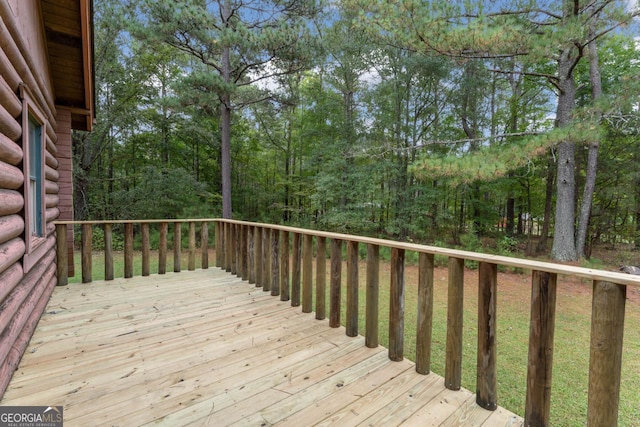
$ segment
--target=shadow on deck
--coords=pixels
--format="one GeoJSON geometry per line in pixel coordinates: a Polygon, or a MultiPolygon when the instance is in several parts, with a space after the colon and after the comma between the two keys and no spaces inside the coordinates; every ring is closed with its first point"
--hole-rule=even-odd
{"type": "Polygon", "coordinates": [[[475,395],[466,390],[452,391],[445,389],[443,379],[435,374],[417,375],[413,362],[390,362],[385,348],[365,348],[363,337],[347,338],[344,328],[330,328],[326,320],[321,321],[220,269],[210,269],[62,287],[57,288],[0,405],[63,405],[66,426],[107,425],[131,426],[149,423],[174,426],[183,425],[301,426],[314,425],[410,425],[521,426],[522,419],[503,409],[487,411],[475,405],[475,395]]]}

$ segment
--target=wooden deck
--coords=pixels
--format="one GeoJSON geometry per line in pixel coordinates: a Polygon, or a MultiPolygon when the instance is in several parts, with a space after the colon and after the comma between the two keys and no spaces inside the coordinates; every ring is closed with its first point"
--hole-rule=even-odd
{"type": "Polygon", "coordinates": [[[22,361],[0,405],[64,405],[65,426],[109,425],[126,426],[153,424],[172,426],[186,425],[297,426],[323,425],[520,426],[523,420],[502,409],[491,412],[475,406],[475,395],[465,390],[456,392],[445,389],[443,379],[435,374],[418,375],[410,361],[391,362],[385,348],[365,348],[363,337],[348,338],[343,328],[331,329],[326,320],[320,321],[285,302],[217,268],[209,269],[56,288],[51,300],[22,361]]]}

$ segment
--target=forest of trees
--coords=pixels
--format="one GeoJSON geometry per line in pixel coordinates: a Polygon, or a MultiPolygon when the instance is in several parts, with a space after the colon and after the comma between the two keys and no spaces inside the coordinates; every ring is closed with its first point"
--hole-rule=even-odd
{"type": "Polygon", "coordinates": [[[94,3],[97,122],[93,134],[74,133],[76,219],[225,217],[387,237],[480,250],[483,236],[496,237],[504,251],[524,241],[530,254],[549,254],[560,261],[588,257],[595,243],[640,245],[640,56],[639,8],[636,1],[586,0],[495,2],[482,1],[322,0],[115,0],[94,3]]]}

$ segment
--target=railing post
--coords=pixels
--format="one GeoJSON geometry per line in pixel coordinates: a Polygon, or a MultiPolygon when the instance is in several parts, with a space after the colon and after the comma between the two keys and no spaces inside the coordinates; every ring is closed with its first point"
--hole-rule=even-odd
{"type": "Polygon", "coordinates": [[[195,271],[196,246],[195,226],[195,222],[191,221],[189,222],[188,237],[188,251],[189,249],[188,258],[188,271],[195,271]]]}
{"type": "Polygon", "coordinates": [[[216,265],[217,268],[224,269],[225,267],[225,260],[224,256],[225,252],[224,247],[224,236],[223,238],[224,229],[223,224],[218,221],[214,221],[214,245],[216,265]]]}
{"type": "Polygon", "coordinates": [[[248,260],[247,264],[248,272],[248,281],[251,285],[256,283],[255,264],[255,237],[254,239],[255,227],[250,225],[247,228],[247,256],[248,260]]]}
{"type": "Polygon", "coordinates": [[[202,222],[201,227],[201,269],[209,269],[209,241],[208,222],[202,222]]]}
{"type": "Polygon", "coordinates": [[[174,247],[174,272],[181,272],[181,223],[177,222],[174,222],[174,241],[173,239],[174,247]]]}
{"type": "Polygon", "coordinates": [[[281,236],[280,276],[280,291],[281,301],[289,301],[290,297],[290,289],[289,266],[289,232],[285,231],[281,231],[281,236]]]}
{"type": "Polygon", "coordinates": [[[226,235],[227,231],[225,223],[220,222],[216,222],[216,247],[215,247],[217,258],[218,256],[220,262],[217,266],[223,270],[225,270],[228,263],[228,258],[226,257],[227,249],[226,251],[227,243],[227,237],[226,235]]]}
{"type": "Polygon", "coordinates": [[[428,374],[430,369],[432,334],[433,302],[434,272],[434,255],[426,253],[419,253],[419,260],[418,297],[417,310],[416,365],[416,372],[423,374],[428,374]]]}
{"type": "Polygon", "coordinates": [[[244,269],[243,265],[244,259],[244,249],[243,240],[246,245],[246,240],[243,239],[243,224],[235,224],[235,228],[236,258],[236,276],[243,280],[247,277],[244,274],[244,269]]]}
{"type": "Polygon", "coordinates": [[[299,233],[293,233],[292,262],[292,280],[291,301],[291,305],[295,307],[299,306],[301,302],[301,244],[300,237],[301,237],[299,233]]]}
{"type": "Polygon", "coordinates": [[[142,255],[142,276],[150,276],[150,245],[149,224],[144,222],[141,226],[142,255]]]}
{"type": "Polygon", "coordinates": [[[302,270],[303,274],[302,285],[302,312],[309,313],[313,311],[312,300],[313,293],[312,272],[312,262],[313,254],[312,248],[313,236],[309,234],[305,234],[303,237],[303,263],[302,270]]]}
{"type": "Polygon", "coordinates": [[[330,291],[330,300],[329,321],[330,327],[336,328],[340,326],[341,293],[341,278],[342,256],[342,240],[331,238],[331,268],[330,291]]]}
{"type": "Polygon", "coordinates": [[[280,232],[276,229],[272,229],[271,232],[271,295],[275,296],[279,295],[280,291],[279,280],[279,238],[280,232]]]}
{"type": "Polygon", "coordinates": [[[237,227],[234,223],[229,223],[229,238],[230,262],[230,273],[236,275],[237,273],[237,264],[238,258],[237,254],[238,252],[237,227]]]}
{"type": "Polygon", "coordinates": [[[369,244],[367,246],[366,288],[366,324],[365,345],[370,348],[374,348],[378,346],[379,342],[379,265],[379,245],[369,244]]]}
{"type": "Polygon", "coordinates": [[[82,224],[81,251],[82,261],[81,259],[82,267],[82,283],[90,283],[92,280],[92,224],[82,224]]]}
{"type": "Polygon", "coordinates": [[[238,224],[239,237],[239,263],[238,267],[240,276],[242,280],[248,280],[248,265],[247,246],[248,242],[247,233],[247,226],[243,224],[238,224]]]}
{"type": "Polygon", "coordinates": [[[236,276],[242,278],[242,270],[243,272],[242,263],[242,228],[240,224],[234,224],[234,242],[235,252],[234,250],[235,258],[235,272],[236,276]]]}
{"type": "Polygon", "coordinates": [[[326,318],[326,238],[318,236],[316,239],[317,246],[316,265],[316,320],[322,320],[326,318]]]}
{"type": "Polygon", "coordinates": [[[263,283],[263,276],[262,253],[262,230],[260,227],[256,227],[254,231],[254,249],[255,253],[254,256],[255,266],[254,264],[255,271],[256,287],[262,287],[263,283]]]}
{"type": "Polygon", "coordinates": [[[242,279],[243,275],[243,251],[242,238],[243,230],[241,224],[233,224],[234,241],[234,245],[235,275],[242,279]]]}
{"type": "Polygon", "coordinates": [[[529,344],[527,382],[525,410],[525,426],[540,427],[549,425],[551,385],[552,381],[553,350],[556,300],[556,285],[557,275],[533,270],[532,277],[531,310],[529,344]]]}
{"type": "Polygon", "coordinates": [[[478,333],[477,356],[477,370],[476,401],[478,405],[488,410],[497,410],[497,376],[496,353],[496,309],[497,287],[497,265],[485,262],[480,262],[479,267],[478,310],[478,333]]]}
{"type": "Polygon", "coordinates": [[[590,352],[588,406],[587,426],[617,426],[618,418],[624,321],[625,315],[626,286],[600,281],[594,281],[593,286],[592,318],[590,352]]]}
{"type": "Polygon", "coordinates": [[[271,229],[265,227],[262,231],[262,260],[263,270],[262,274],[263,280],[263,291],[270,291],[271,287],[271,229]]]}
{"type": "Polygon", "coordinates": [[[234,257],[235,252],[234,245],[233,231],[234,231],[232,224],[225,222],[224,225],[225,230],[224,235],[224,246],[226,254],[225,255],[225,270],[230,273],[235,274],[234,257]]]}
{"type": "Polygon", "coordinates": [[[166,274],[167,254],[167,249],[168,223],[163,221],[160,225],[159,247],[158,264],[158,274],[166,274]]]}
{"type": "Polygon", "coordinates": [[[63,286],[68,285],[68,257],[67,228],[67,224],[56,224],[56,249],[57,263],[56,267],[57,281],[57,286],[63,286]]]}
{"type": "Polygon", "coordinates": [[[358,269],[358,242],[354,241],[347,241],[347,278],[346,313],[346,336],[354,337],[358,335],[358,288],[359,284],[358,269]]]}
{"type": "Polygon", "coordinates": [[[244,237],[244,228],[242,224],[235,224],[236,241],[236,275],[244,281],[246,277],[244,266],[245,259],[244,254],[246,244],[246,240],[244,237]]]}
{"type": "Polygon", "coordinates": [[[449,258],[448,302],[447,321],[446,357],[445,366],[445,387],[451,390],[459,390],[461,386],[462,354],[463,305],[464,276],[464,259],[454,258],[449,258]]]}
{"type": "Polygon", "coordinates": [[[390,298],[389,317],[389,359],[395,361],[399,361],[403,360],[404,341],[404,292],[405,288],[404,277],[404,267],[405,249],[392,248],[391,261],[390,298]]]}
{"type": "Polygon", "coordinates": [[[105,262],[105,280],[109,281],[114,279],[114,271],[113,248],[112,224],[104,224],[104,240],[105,262]]]}
{"type": "Polygon", "coordinates": [[[124,277],[129,278],[133,277],[133,223],[125,223],[125,234],[124,238],[125,242],[124,253],[124,277]]]}

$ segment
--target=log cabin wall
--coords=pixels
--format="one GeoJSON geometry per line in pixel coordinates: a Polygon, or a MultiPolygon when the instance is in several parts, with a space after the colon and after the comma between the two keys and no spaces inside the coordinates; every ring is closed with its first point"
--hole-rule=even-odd
{"type": "Polygon", "coordinates": [[[60,135],[70,135],[70,115],[61,114],[58,121],[48,63],[45,36],[42,23],[41,4],[39,0],[11,0],[0,2],[0,396],[2,395],[25,350],[56,283],[55,227],[53,221],[60,217],[59,205],[60,199],[58,148],[56,144],[60,135]],[[25,179],[23,169],[28,162],[22,134],[29,131],[24,111],[38,112],[40,134],[43,142],[41,180],[45,190],[40,194],[43,207],[40,224],[45,224],[37,239],[32,237],[28,205],[25,201],[29,178],[25,179]]]}
{"type": "MultiPolygon", "coordinates": [[[[62,108],[58,108],[56,119],[58,125],[56,130],[57,138],[57,154],[59,178],[58,183],[59,187],[58,202],[58,208],[60,212],[59,220],[70,221],[74,220],[73,191],[73,167],[71,125],[72,117],[69,110],[62,108]]],[[[73,227],[68,227],[66,237],[68,244],[68,273],[69,277],[74,276],[73,250],[74,232],[73,227]]]]}

